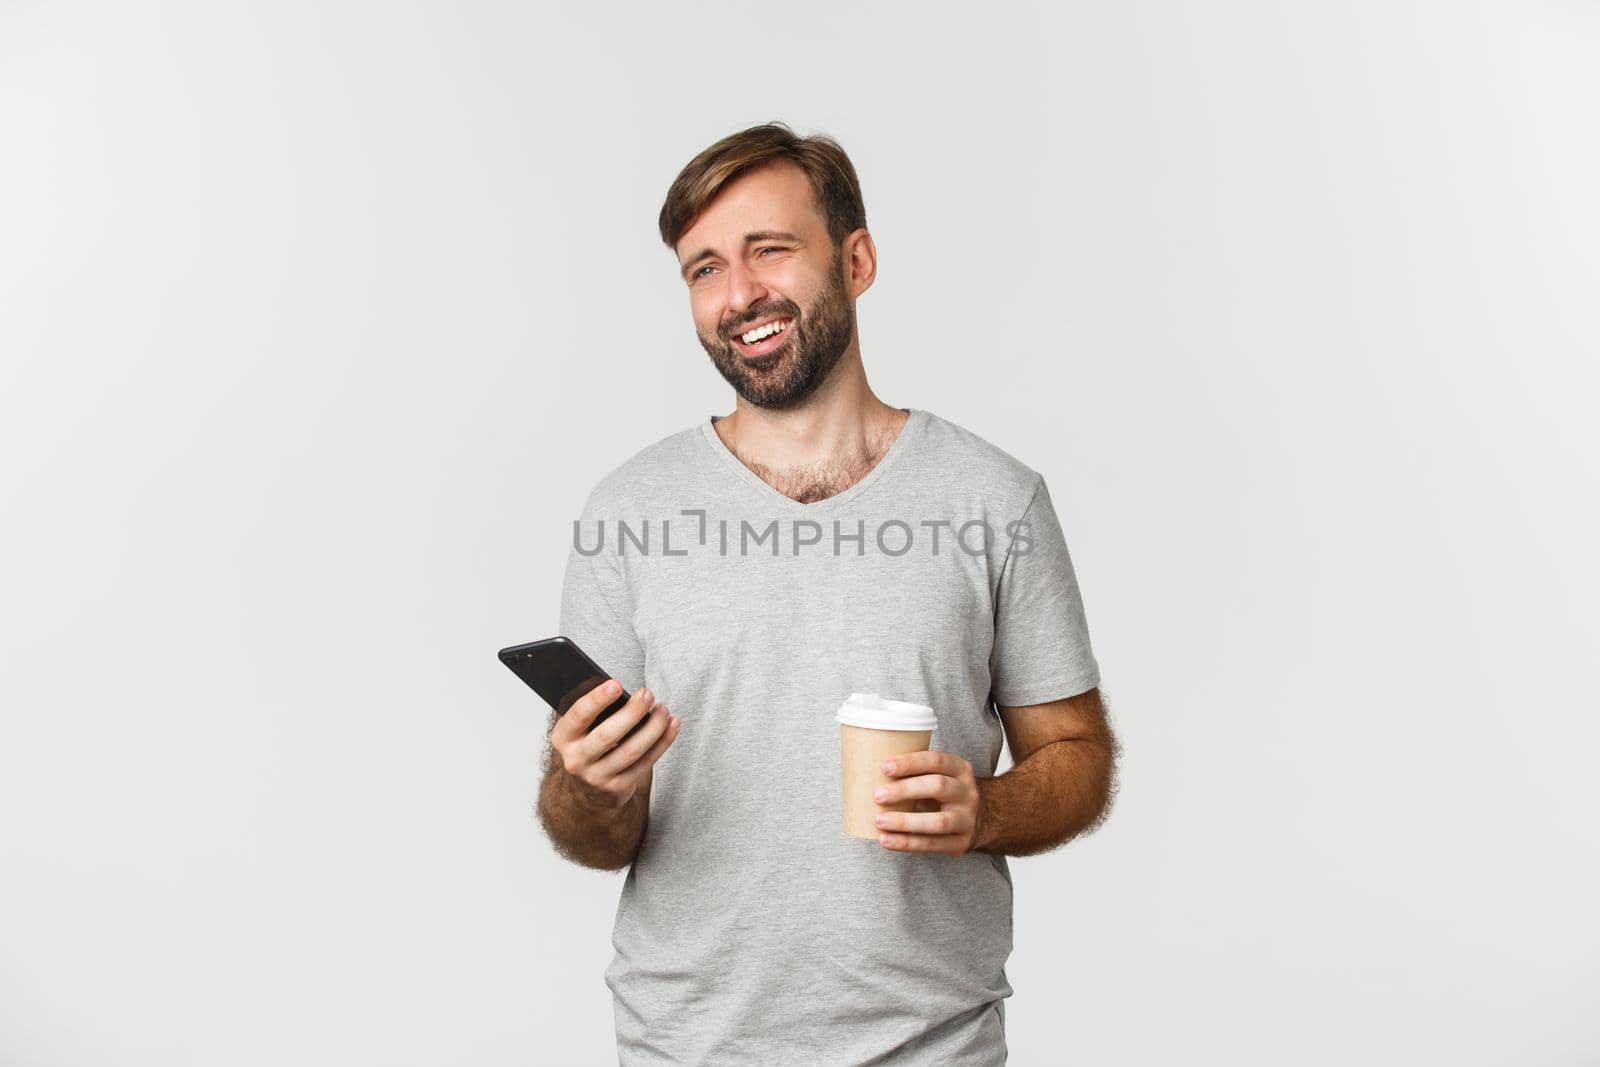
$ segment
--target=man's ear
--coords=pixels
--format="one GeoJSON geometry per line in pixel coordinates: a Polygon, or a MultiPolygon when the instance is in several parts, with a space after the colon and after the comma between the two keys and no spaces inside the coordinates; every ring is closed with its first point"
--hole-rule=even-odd
{"type": "Polygon", "coordinates": [[[845,238],[840,255],[844,274],[843,281],[848,293],[853,297],[858,296],[870,287],[876,276],[876,249],[870,234],[865,228],[859,228],[845,238]]]}

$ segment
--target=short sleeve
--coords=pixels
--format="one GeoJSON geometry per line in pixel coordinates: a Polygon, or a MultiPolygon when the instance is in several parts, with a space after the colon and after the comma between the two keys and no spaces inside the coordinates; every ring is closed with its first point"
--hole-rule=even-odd
{"type": "Polygon", "coordinates": [[[1042,476],[1012,537],[996,590],[994,632],[990,663],[992,700],[999,706],[1025,706],[1075,696],[1099,685],[1099,667],[1093,653],[1081,594],[1065,538],[1042,476]]]}
{"type": "Polygon", "coordinates": [[[633,598],[622,559],[617,554],[615,517],[596,510],[590,500],[578,522],[569,552],[562,587],[559,632],[577,644],[597,665],[632,693],[644,684],[644,653],[632,621],[633,598]]]}

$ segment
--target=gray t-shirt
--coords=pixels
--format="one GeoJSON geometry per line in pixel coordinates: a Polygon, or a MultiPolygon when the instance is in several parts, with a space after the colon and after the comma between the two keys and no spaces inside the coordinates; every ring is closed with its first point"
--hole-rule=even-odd
{"type": "Polygon", "coordinates": [[[939,719],[930,747],[964,756],[980,778],[993,776],[1004,737],[996,706],[1030,705],[1080,694],[1100,684],[1079,590],[1061,528],[1041,475],[972,432],[917,408],[883,459],[856,484],[826,500],[802,505],[766,484],[725,447],[708,419],[644,448],[600,480],[584,505],[564,579],[560,629],[631,692],[645,684],[684,722],[679,737],[655,766],[647,832],[622,888],[605,979],[612,992],[620,1064],[999,1065],[1006,1059],[1003,999],[1013,993],[1003,969],[1012,949],[1012,882],[1005,857],[901,852],[842,833],[839,706],[853,691],[930,705],[939,719]]]}

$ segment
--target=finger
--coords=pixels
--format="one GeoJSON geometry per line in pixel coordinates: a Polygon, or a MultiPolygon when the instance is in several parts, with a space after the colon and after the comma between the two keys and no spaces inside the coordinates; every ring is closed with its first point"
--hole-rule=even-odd
{"type": "Polygon", "coordinates": [[[669,726],[671,717],[664,704],[656,703],[649,711],[644,725],[633,734],[596,760],[593,768],[600,780],[606,780],[629,771],[643,754],[652,748],[669,726]]]}
{"type": "Polygon", "coordinates": [[[884,804],[917,798],[930,798],[940,800],[957,800],[960,782],[943,774],[928,774],[899,780],[880,787],[874,794],[874,799],[884,804]],[[878,796],[880,791],[886,794],[882,797],[878,796]]]}
{"type": "Polygon", "coordinates": [[[966,838],[964,834],[933,835],[894,833],[880,833],[879,842],[885,848],[898,851],[917,852],[934,852],[958,855],[963,854],[966,838]]]}
{"type": "Polygon", "coordinates": [[[558,718],[552,733],[553,740],[566,741],[584,736],[600,713],[621,695],[622,690],[620,681],[613,679],[605,679],[571,704],[558,718]]]}
{"type": "Polygon", "coordinates": [[[623,706],[590,731],[578,744],[580,751],[585,753],[587,763],[597,762],[623,740],[626,735],[647,715],[656,702],[653,692],[646,686],[640,686],[623,706]]]}
{"type": "Polygon", "coordinates": [[[925,835],[936,835],[959,834],[971,830],[971,820],[963,817],[959,809],[944,809],[939,811],[911,813],[899,812],[880,812],[875,818],[875,824],[880,831],[925,835]]]}
{"type": "Polygon", "coordinates": [[[927,773],[929,757],[934,754],[926,750],[898,754],[886,760],[881,767],[885,775],[892,777],[903,777],[909,775],[927,773]]]}
{"type": "Polygon", "coordinates": [[[681,720],[668,713],[672,721],[650,749],[622,776],[627,787],[634,788],[641,782],[644,776],[670,746],[679,734],[682,725],[681,720]]]}

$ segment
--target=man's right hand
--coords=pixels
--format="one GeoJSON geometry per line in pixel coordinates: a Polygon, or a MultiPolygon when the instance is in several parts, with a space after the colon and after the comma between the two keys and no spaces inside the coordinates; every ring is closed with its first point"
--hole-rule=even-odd
{"type": "Polygon", "coordinates": [[[551,732],[551,743],[574,789],[595,806],[621,811],[648,777],[653,765],[677,737],[682,722],[655,699],[648,687],[640,687],[625,704],[590,733],[588,729],[602,711],[620,695],[621,686],[614,678],[594,688],[559,716],[551,732]],[[619,744],[622,738],[647,714],[650,720],[631,738],[619,744]]]}

